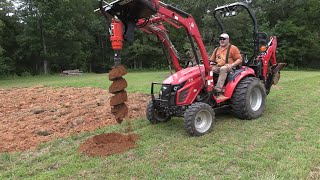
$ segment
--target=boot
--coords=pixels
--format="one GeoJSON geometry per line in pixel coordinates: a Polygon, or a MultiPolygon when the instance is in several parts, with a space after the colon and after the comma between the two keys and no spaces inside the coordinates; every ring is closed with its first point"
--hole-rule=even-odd
{"type": "Polygon", "coordinates": [[[228,98],[221,93],[222,94],[218,95],[216,99],[219,100],[223,100],[228,98]]]}

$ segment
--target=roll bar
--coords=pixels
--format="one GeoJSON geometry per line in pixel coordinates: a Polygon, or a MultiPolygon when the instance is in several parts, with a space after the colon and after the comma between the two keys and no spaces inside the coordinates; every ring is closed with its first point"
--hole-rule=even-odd
{"type": "Polygon", "coordinates": [[[255,16],[246,3],[242,2],[237,2],[233,3],[222,6],[215,8],[214,13],[214,17],[218,23],[219,27],[220,27],[221,33],[225,33],[225,29],[220,16],[217,15],[220,14],[227,16],[234,16],[236,15],[235,12],[238,7],[241,7],[245,9],[249,15],[252,21],[253,25],[253,33],[254,47],[254,51],[252,56],[249,61],[249,62],[253,60],[258,54],[259,50],[259,37],[258,26],[257,21],[255,16]]]}
{"type": "Polygon", "coordinates": [[[234,2],[236,3],[229,4],[215,8],[214,12],[214,16],[218,23],[219,27],[220,27],[222,32],[224,32],[224,26],[219,15],[218,17],[217,14],[218,12],[223,13],[227,13],[227,12],[231,13],[231,12],[236,10],[237,8],[237,7],[241,6],[241,7],[245,8],[249,15],[252,20],[254,27],[253,31],[254,33],[258,33],[258,28],[257,21],[255,17],[249,7],[248,4],[241,2],[234,2]]]}

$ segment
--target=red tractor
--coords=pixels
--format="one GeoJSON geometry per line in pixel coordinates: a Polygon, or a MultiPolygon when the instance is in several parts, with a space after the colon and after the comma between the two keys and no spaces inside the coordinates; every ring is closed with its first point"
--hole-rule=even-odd
{"type": "Polygon", "coordinates": [[[222,100],[218,100],[213,92],[214,86],[217,80],[217,75],[213,74],[211,65],[197,25],[193,17],[189,14],[171,5],[155,0],[118,0],[111,3],[100,4],[100,10],[109,22],[111,22],[111,40],[115,45],[115,64],[119,65],[121,61],[120,54],[122,39],[132,41],[135,28],[137,28],[148,34],[154,34],[163,44],[167,49],[176,72],[161,83],[152,83],[151,92],[151,96],[152,100],[148,104],[146,112],[147,119],[152,123],[166,122],[172,117],[184,117],[184,123],[187,133],[193,136],[200,136],[211,131],[213,127],[215,119],[215,110],[224,107],[229,107],[235,116],[241,119],[255,119],[261,116],[265,109],[266,97],[271,88],[272,84],[276,83],[279,78],[279,72],[283,68],[284,64],[276,62],[276,54],[277,38],[273,36],[267,39],[266,33],[259,33],[257,27],[257,22],[255,17],[246,3],[238,2],[219,7],[214,10],[213,14],[221,29],[221,33],[225,31],[220,16],[232,16],[236,14],[237,9],[244,8],[248,13],[253,22],[253,40],[254,44],[252,57],[243,60],[243,64],[237,68],[234,72],[229,74],[224,87],[224,94],[227,98],[222,100]],[[168,31],[164,25],[170,25],[176,28],[184,28],[189,39],[191,46],[197,65],[192,67],[182,68],[179,62],[181,59],[180,55],[170,40],[168,31]],[[197,47],[200,52],[201,58],[197,52],[197,47]],[[114,28],[119,26],[124,28],[114,28]]]}

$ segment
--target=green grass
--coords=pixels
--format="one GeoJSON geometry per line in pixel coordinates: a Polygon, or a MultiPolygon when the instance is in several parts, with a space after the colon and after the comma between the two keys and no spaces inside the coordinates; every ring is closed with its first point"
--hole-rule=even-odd
{"type": "MultiPolygon", "coordinates": [[[[214,129],[211,133],[201,137],[189,137],[183,129],[183,122],[181,118],[176,118],[166,123],[152,125],[145,119],[136,120],[133,124],[134,132],[140,135],[137,148],[130,150],[124,154],[105,157],[90,157],[78,153],[77,149],[82,142],[96,134],[112,132],[124,132],[126,124],[111,126],[100,129],[93,132],[88,132],[40,145],[37,149],[24,152],[8,153],[0,153],[0,179],[121,179],[234,179],[320,179],[320,73],[303,71],[284,71],[277,87],[273,89],[267,98],[267,109],[261,118],[251,121],[240,120],[230,115],[218,115],[214,129]]],[[[7,88],[20,86],[29,86],[37,84],[42,84],[50,86],[82,86],[107,87],[109,82],[104,75],[95,75],[91,74],[79,77],[42,77],[24,78],[13,80],[0,80],[0,88],[7,88]]],[[[160,81],[165,78],[166,72],[145,73],[130,73],[126,77],[130,85],[130,92],[139,91],[148,93],[151,80],[160,81]]]]}
{"type": "MultiPolygon", "coordinates": [[[[76,87],[96,87],[100,88],[107,89],[111,83],[108,79],[107,74],[85,74],[80,76],[67,76],[55,75],[37,76],[19,77],[15,77],[0,79],[0,88],[26,87],[39,85],[59,87],[71,86],[76,87]]],[[[150,93],[151,82],[162,82],[170,73],[166,71],[160,71],[158,72],[130,72],[124,77],[128,81],[128,85],[127,92],[137,92],[150,93]]]]}

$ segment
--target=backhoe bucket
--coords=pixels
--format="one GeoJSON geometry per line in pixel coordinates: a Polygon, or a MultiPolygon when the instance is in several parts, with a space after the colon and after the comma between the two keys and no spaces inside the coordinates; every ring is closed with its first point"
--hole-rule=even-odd
{"type": "Polygon", "coordinates": [[[280,70],[284,68],[283,67],[287,66],[286,65],[286,63],[279,63],[277,64],[272,67],[273,75],[273,83],[275,86],[278,82],[280,78],[280,70]]]}

